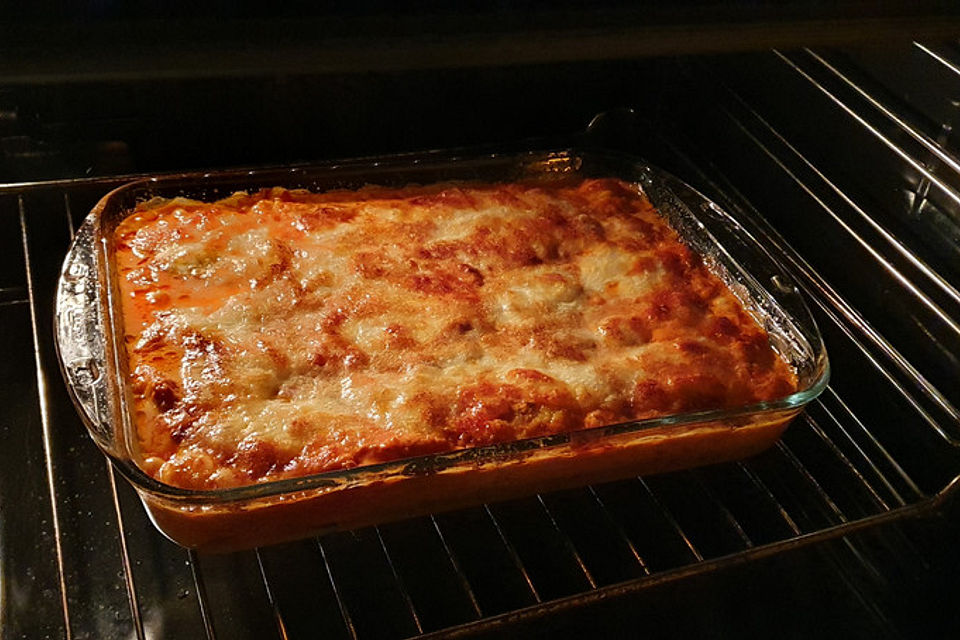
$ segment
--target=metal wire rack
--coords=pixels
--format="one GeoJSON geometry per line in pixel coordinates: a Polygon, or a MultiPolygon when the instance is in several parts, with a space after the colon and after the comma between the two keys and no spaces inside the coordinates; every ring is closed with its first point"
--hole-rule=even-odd
{"type": "MultiPolygon", "coordinates": [[[[933,100],[921,105],[902,98],[913,89],[871,75],[870,59],[851,53],[799,51],[682,62],[676,71],[683,80],[637,121],[645,155],[693,183],[729,210],[785,263],[811,303],[829,346],[835,374],[830,387],[771,450],[747,461],[551,493],[226,556],[203,556],[178,548],[155,533],[131,488],[119,480],[83,432],[58,375],[51,326],[53,292],[66,245],[83,215],[117,180],[91,179],[0,187],[0,347],[7,416],[0,493],[4,501],[4,637],[402,638],[483,635],[737,564],[754,562],[802,545],[934,511],[951,498],[959,466],[960,295],[954,285],[960,260],[960,163],[953,151],[949,108],[933,100]],[[795,118],[799,99],[812,114],[795,118]]],[[[906,55],[908,62],[960,86],[957,50],[917,44],[906,55]]]]}

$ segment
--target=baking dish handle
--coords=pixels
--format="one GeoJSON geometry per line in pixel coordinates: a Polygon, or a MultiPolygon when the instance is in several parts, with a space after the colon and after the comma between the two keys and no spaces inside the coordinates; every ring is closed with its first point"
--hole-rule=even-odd
{"type": "Polygon", "coordinates": [[[109,392],[107,352],[101,312],[105,287],[98,267],[96,234],[94,228],[97,216],[89,216],[76,234],[64,262],[56,297],[55,336],[61,367],[73,400],[98,444],[110,452],[117,446],[111,425],[114,413],[109,392]]]}
{"type": "Polygon", "coordinates": [[[639,116],[633,108],[623,107],[601,112],[594,116],[583,133],[580,143],[583,147],[589,149],[635,153],[639,147],[642,139],[641,132],[644,128],[639,116]]]}

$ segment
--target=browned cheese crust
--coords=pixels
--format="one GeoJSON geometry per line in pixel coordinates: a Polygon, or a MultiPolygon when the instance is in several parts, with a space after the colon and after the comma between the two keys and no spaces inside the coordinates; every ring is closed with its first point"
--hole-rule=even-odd
{"type": "Polygon", "coordinates": [[[167,483],[196,490],[229,487],[682,412],[739,406],[779,398],[796,390],[795,376],[771,348],[767,336],[722,282],[687,248],[635,185],[608,178],[548,183],[470,184],[314,193],[273,189],[211,203],[181,200],[141,205],[119,226],[114,237],[136,427],[144,470],[167,483]]]}

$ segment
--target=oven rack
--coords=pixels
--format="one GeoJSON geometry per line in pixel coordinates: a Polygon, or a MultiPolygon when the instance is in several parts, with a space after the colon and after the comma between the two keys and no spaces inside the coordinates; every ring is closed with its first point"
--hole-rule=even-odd
{"type": "MultiPolygon", "coordinates": [[[[832,538],[830,551],[856,563],[868,578],[842,585],[873,633],[888,635],[890,619],[876,599],[885,575],[853,535],[882,524],[932,516],[951,503],[960,462],[957,380],[960,303],[946,256],[958,254],[957,161],[943,105],[906,102],[911,86],[894,86],[873,75],[868,54],[798,51],[678,61],[675,71],[683,81],[663,92],[654,106],[635,115],[641,153],[691,182],[732,212],[746,228],[783,256],[798,286],[805,292],[824,334],[835,370],[831,384],[769,452],[742,462],[569,490],[230,555],[197,555],[165,541],[154,531],[132,489],[117,476],[88,439],[61,383],[53,346],[51,320],[56,276],[72,232],[95,201],[122,179],[92,179],[3,186],[0,193],[0,342],[7,357],[0,364],[6,399],[0,494],[3,498],[3,637],[405,638],[507,634],[636,597],[640,593],[748,565],[832,538]],[[772,77],[810,101],[810,121],[791,121],[791,96],[763,90],[772,77]],[[833,145],[850,145],[834,160],[821,131],[834,131],[833,145]],[[852,173],[844,163],[859,152],[863,165],[852,173]]],[[[910,64],[960,80],[956,48],[916,45],[908,51],[910,64]]],[[[921,567],[930,561],[922,546],[900,537],[901,561],[921,567]]]]}

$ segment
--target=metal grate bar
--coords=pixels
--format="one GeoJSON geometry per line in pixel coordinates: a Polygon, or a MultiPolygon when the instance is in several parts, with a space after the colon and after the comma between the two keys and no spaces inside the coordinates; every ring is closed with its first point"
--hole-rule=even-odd
{"type": "Polygon", "coordinates": [[[261,576],[268,599],[270,603],[277,626],[279,637],[285,640],[289,637],[283,617],[267,576],[261,552],[258,548],[255,553],[261,576]]]}
{"type": "MultiPolygon", "coordinates": [[[[895,136],[899,130],[908,136],[900,145],[886,136],[882,136],[888,147],[895,147],[901,150],[903,156],[911,156],[915,164],[925,166],[931,174],[940,173],[944,183],[952,177],[955,186],[949,188],[956,195],[957,174],[960,170],[960,161],[927,135],[919,131],[882,104],[881,100],[870,94],[851,80],[830,63],[812,51],[805,52],[831,74],[824,81],[839,78],[842,84],[833,91],[822,84],[815,84],[818,90],[839,100],[839,93],[846,88],[853,90],[852,102],[858,97],[866,102],[867,106],[880,112],[897,127],[890,134],[895,136]],[[906,145],[912,141],[921,142],[921,148],[906,149],[906,145]]],[[[851,201],[851,206],[883,237],[884,241],[895,249],[955,303],[960,302],[960,293],[950,279],[938,273],[916,255],[926,247],[923,239],[913,240],[916,248],[912,251],[871,216],[863,212],[851,201]]],[[[909,213],[909,223],[915,223],[929,217],[930,210],[922,208],[924,203],[930,204],[928,197],[930,182],[925,175],[913,189],[914,196],[909,213]]],[[[940,138],[942,139],[950,129],[948,124],[941,124],[940,138]]],[[[846,196],[831,183],[831,185],[842,197],[846,196]]],[[[950,221],[951,228],[956,229],[955,220],[950,221]]],[[[876,138],[877,134],[871,129],[870,134],[876,138]]],[[[794,70],[800,64],[795,60],[794,70]]],[[[803,76],[808,82],[812,82],[808,76],[803,76]]],[[[942,237],[950,237],[948,232],[942,237]]]]}
{"type": "MultiPolygon", "coordinates": [[[[912,478],[900,465],[853,411],[849,407],[834,389],[829,386],[825,391],[827,396],[832,398],[841,408],[846,417],[852,421],[858,428],[858,430],[866,436],[873,447],[877,449],[885,460],[890,464],[901,479],[905,482],[916,497],[921,498],[926,496],[912,478]]],[[[868,460],[870,464],[874,464],[871,458],[864,453],[864,458],[868,460]]],[[[844,433],[853,439],[847,430],[843,429],[844,433]]],[[[889,482],[884,475],[880,474],[884,481],[889,482]]]]}
{"type": "Polygon", "coordinates": [[[559,525],[556,519],[544,500],[542,495],[538,494],[537,499],[552,526],[559,535],[564,545],[568,550],[587,581],[591,589],[597,589],[597,583],[593,575],[584,562],[572,541],[565,531],[559,525]]]}
{"type": "MultiPolygon", "coordinates": [[[[906,390],[875,358],[840,320],[836,314],[838,312],[880,349],[905,376],[918,386],[920,391],[948,414],[953,421],[960,421],[960,412],[885,338],[857,311],[824,280],[809,263],[797,254],[777,231],[764,221],[758,224],[767,241],[777,248],[777,252],[788,260],[795,270],[804,277],[800,284],[811,298],[854,342],[880,372],[891,381],[910,403],[941,436],[950,441],[955,441],[943,428],[906,390]],[[829,308],[824,301],[828,301],[833,308],[829,308]]],[[[735,115],[724,104],[719,107],[736,127],[801,188],[807,193],[833,217],[833,212],[788,166],[735,115]]],[[[794,151],[802,162],[808,162],[782,138],[765,119],[754,111],[734,94],[733,99],[773,136],[794,151]]],[[[915,289],[910,282],[910,290],[915,289]]],[[[957,324],[948,318],[952,325],[957,324]]]]}
{"type": "Polygon", "coordinates": [[[797,426],[784,436],[784,443],[798,460],[802,460],[802,464],[811,476],[815,478],[848,520],[853,520],[891,510],[889,504],[879,496],[871,485],[856,467],[849,466],[844,459],[831,445],[835,444],[831,439],[822,437],[816,430],[823,430],[819,407],[811,407],[811,411],[800,417],[797,426]]]}
{"type": "Polygon", "coordinates": [[[788,539],[795,535],[783,518],[775,503],[753,483],[733,463],[700,468],[689,472],[699,484],[694,486],[694,492],[704,492],[702,485],[707,486],[714,495],[714,502],[708,502],[710,511],[720,514],[720,519],[704,527],[730,529],[736,536],[729,541],[739,543],[737,547],[729,546],[731,553],[748,550],[752,547],[762,546],[788,539]],[[728,511],[751,544],[747,545],[723,512],[724,509],[728,511]]]}
{"type": "Polygon", "coordinates": [[[764,495],[775,508],[789,528],[795,535],[799,535],[802,531],[784,506],[774,495],[766,484],[751,470],[741,462],[737,462],[737,466],[750,482],[758,488],[762,495],[764,495]]]}
{"type": "Polygon", "coordinates": [[[593,485],[589,485],[588,489],[591,495],[603,512],[610,525],[615,528],[616,532],[632,555],[645,575],[650,575],[651,571],[627,534],[622,525],[609,510],[604,501],[599,495],[593,485]]]}
{"type": "Polygon", "coordinates": [[[511,559],[517,568],[523,580],[528,587],[536,602],[541,603],[542,599],[519,555],[513,545],[508,539],[503,530],[498,520],[491,510],[489,505],[485,504],[483,508],[487,516],[492,523],[498,535],[504,544],[511,559]]]}
{"type": "Polygon", "coordinates": [[[723,502],[717,496],[708,484],[704,483],[699,475],[693,473],[694,482],[699,486],[701,490],[717,507],[721,512],[727,522],[744,544],[744,548],[749,548],[754,546],[754,544],[743,528],[739,521],[723,502]]]}
{"type": "Polygon", "coordinates": [[[642,485],[636,477],[624,481],[595,485],[594,489],[623,530],[642,559],[651,576],[656,576],[659,572],[695,562],[696,558],[692,551],[676,533],[676,529],[670,521],[665,518],[662,510],[642,485]]]}
{"type": "Polygon", "coordinates": [[[879,141],[912,167],[951,200],[960,206],[960,194],[933,174],[920,162],[913,158],[859,114],[815,79],[784,54],[774,50],[774,53],[793,69],[875,137],[879,141]]]}
{"type": "Polygon", "coordinates": [[[477,617],[480,618],[484,615],[473,589],[470,584],[465,575],[456,556],[451,549],[444,534],[435,517],[430,514],[429,518],[436,533],[452,566],[457,577],[458,581],[466,594],[477,617]]]}
{"type": "Polygon", "coordinates": [[[318,538],[317,543],[319,549],[324,563],[324,567],[339,608],[339,610],[345,626],[352,640],[357,640],[357,633],[351,617],[341,595],[339,586],[334,578],[322,541],[318,538]]]}
{"type": "Polygon", "coordinates": [[[48,489],[50,497],[50,509],[55,540],[56,557],[59,579],[58,587],[64,623],[65,636],[67,640],[73,637],[67,594],[64,557],[62,544],[61,521],[57,488],[54,479],[54,464],[52,438],[52,428],[48,396],[41,357],[37,316],[37,302],[33,276],[34,268],[32,264],[28,239],[28,231],[26,211],[22,194],[18,199],[19,218],[30,308],[31,322],[34,339],[34,353],[38,393],[43,431],[43,443],[48,489]]]}
{"type": "MultiPolygon", "coordinates": [[[[911,251],[907,246],[859,205],[834,182],[808,160],[768,122],[758,115],[754,114],[768,131],[808,169],[875,231],[899,254],[952,299],[956,302],[960,302],[960,292],[956,288],[911,251]]],[[[917,288],[845,221],[843,217],[831,208],[810,190],[806,189],[831,217],[887,271],[925,305],[938,315],[943,322],[956,332],[960,332],[960,326],[931,300],[917,288]]],[[[836,102],[840,100],[807,75],[788,58],[778,52],[778,56],[836,102]]],[[[908,154],[870,127],[871,132],[880,137],[892,148],[897,149],[902,158],[906,159],[908,154]]],[[[802,180],[781,163],[782,168],[789,173],[799,184],[803,184],[802,180]]],[[[908,162],[920,164],[911,158],[908,162]]]]}
{"type": "Polygon", "coordinates": [[[337,601],[324,567],[324,561],[314,538],[257,549],[261,577],[267,586],[267,594],[282,625],[281,633],[292,638],[309,637],[321,637],[327,640],[346,640],[349,636],[343,622],[337,601]]]}
{"type": "MultiPolygon", "coordinates": [[[[956,439],[945,431],[939,422],[919,402],[910,392],[902,381],[898,380],[854,334],[838,316],[819,299],[815,299],[816,303],[827,316],[845,335],[870,363],[910,405],[937,434],[952,444],[960,444],[956,439]]],[[[903,371],[908,375],[915,374],[912,380],[920,387],[923,394],[928,397],[936,396],[943,400],[937,404],[951,412],[957,412],[922,375],[888,342],[870,327],[854,325],[864,333],[903,371]]],[[[862,320],[853,307],[847,307],[850,312],[862,320]]],[[[839,299],[844,305],[848,304],[841,297],[839,299]]]]}
{"type": "Polygon", "coordinates": [[[810,485],[823,502],[841,523],[846,523],[848,520],[833,500],[807,468],[796,456],[790,449],[783,440],[780,440],[775,447],[785,456],[790,463],[810,485]]]}
{"type": "Polygon", "coordinates": [[[960,68],[955,63],[939,53],[934,51],[924,44],[918,42],[914,42],[913,45],[931,57],[931,58],[959,76],[960,76],[960,68]]]}
{"type": "MultiPolygon", "coordinates": [[[[708,559],[724,556],[743,551],[748,548],[738,528],[742,531],[743,527],[738,522],[736,526],[731,523],[731,511],[723,502],[706,493],[698,482],[698,473],[691,471],[676,471],[670,473],[646,477],[645,482],[663,507],[667,509],[703,558],[708,559]]],[[[732,493],[728,496],[732,499],[736,496],[732,493]]]]}
{"type": "Polygon", "coordinates": [[[779,447],[775,446],[762,455],[742,462],[775,497],[775,501],[789,517],[789,526],[797,528],[796,533],[800,535],[834,526],[838,523],[829,508],[815,491],[811,491],[809,481],[786,457],[779,447]]]}
{"type": "Polygon", "coordinates": [[[0,277],[4,284],[17,284],[22,291],[23,301],[0,302],[0,354],[0,395],[3,399],[4,417],[0,422],[0,441],[4,442],[0,455],[0,497],[3,514],[0,524],[0,591],[0,635],[10,637],[63,637],[66,629],[61,598],[58,592],[61,574],[57,562],[57,539],[53,532],[43,440],[43,428],[33,368],[37,365],[32,343],[35,337],[26,287],[26,265],[22,255],[22,236],[16,198],[0,198],[0,277]],[[21,580],[22,576],[29,576],[31,581],[21,580]]]}
{"type": "Polygon", "coordinates": [[[642,477],[636,478],[646,493],[659,510],[664,519],[675,531],[684,544],[695,558],[697,562],[702,562],[704,557],[691,541],[669,509],[661,502],[642,477]]]}
{"type": "Polygon", "coordinates": [[[141,615],[139,600],[133,574],[132,566],[126,538],[124,520],[118,496],[117,480],[111,463],[108,459],[105,463],[106,471],[109,481],[119,535],[118,536],[122,561],[124,582],[127,593],[130,612],[136,636],[140,640],[144,640],[146,636],[141,615]]]}
{"type": "Polygon", "coordinates": [[[936,348],[941,358],[951,363],[953,369],[960,369],[960,357],[931,332],[929,328],[913,313],[908,312],[907,315],[912,324],[914,329],[931,345],[936,348]]]}
{"type": "MultiPolygon", "coordinates": [[[[743,131],[761,149],[834,220],[898,282],[956,333],[960,333],[960,326],[935,303],[918,288],[864,238],[859,234],[793,170],[777,156],[760,140],[744,127],[743,131]]],[[[880,225],[835,184],[831,181],[811,163],[779,133],[759,115],[753,114],[773,137],[792,152],[796,158],[831,190],[864,219],[904,257],[954,299],[960,301],[960,293],[893,236],[889,231],[880,225]]],[[[956,411],[944,398],[940,403],[948,410],[956,411]]]]}
{"type": "MultiPolygon", "coordinates": [[[[643,566],[637,559],[639,554],[617,520],[598,500],[597,492],[590,486],[542,494],[542,498],[557,525],[566,535],[598,586],[617,583],[646,575],[643,566]]],[[[577,569],[577,562],[565,542],[561,542],[556,556],[577,569]]],[[[560,580],[541,570],[534,573],[534,579],[547,580],[555,582],[560,580]]],[[[531,504],[538,514],[542,512],[542,505],[531,504]]],[[[551,536],[554,530],[547,517],[543,519],[551,529],[551,536]]],[[[538,543],[536,532],[531,535],[534,545],[538,543]]],[[[590,589],[588,582],[580,588],[590,589]]],[[[576,577],[582,579],[582,572],[576,577]]]]}
{"type": "Polygon", "coordinates": [[[535,595],[542,597],[539,592],[531,589],[533,581],[525,565],[517,563],[518,556],[512,544],[508,546],[484,507],[480,506],[447,513],[437,514],[434,518],[450,551],[460,567],[480,608],[486,616],[504,613],[515,609],[538,605],[535,595]]]}
{"type": "Polygon", "coordinates": [[[393,577],[397,584],[400,593],[407,606],[408,610],[419,634],[423,634],[423,627],[409,592],[397,570],[389,550],[383,538],[381,531],[379,527],[374,527],[378,540],[383,551],[393,577]]]}
{"type": "MultiPolygon", "coordinates": [[[[489,505],[511,545],[516,551],[542,599],[548,601],[575,593],[594,590],[583,568],[585,564],[571,544],[567,533],[543,506],[536,495],[510,500],[489,505]]],[[[572,525],[571,529],[576,535],[576,527],[572,525]]]]}
{"type": "Polygon", "coordinates": [[[362,638],[395,638],[412,636],[423,630],[423,619],[418,610],[416,620],[411,614],[410,590],[402,579],[398,559],[388,555],[378,528],[371,527],[352,531],[324,535],[322,539],[325,557],[345,608],[349,613],[358,636],[362,638]]]}
{"type": "Polygon", "coordinates": [[[401,590],[407,588],[398,581],[380,542],[380,536],[374,527],[347,532],[326,534],[322,539],[325,557],[345,608],[349,613],[357,634],[362,638],[396,638],[412,636],[418,633],[417,622],[411,615],[409,604],[401,590]]]}
{"type": "Polygon", "coordinates": [[[937,142],[932,140],[925,134],[919,131],[897,114],[880,99],[872,95],[860,86],[832,64],[815,52],[809,49],[803,49],[806,53],[828,70],[838,79],[878,111],[894,123],[927,150],[956,172],[960,172],[960,162],[940,146],[937,142]]]}
{"type": "MultiPolygon", "coordinates": [[[[869,480],[840,448],[817,421],[808,415],[807,421],[811,428],[846,466],[850,472],[858,477],[873,497],[885,510],[889,510],[891,507],[869,480]]],[[[858,444],[843,427],[837,418],[822,402],[818,402],[817,407],[826,414],[832,425],[836,427],[846,440],[852,444],[873,474],[891,494],[900,507],[906,504],[889,480],[881,473],[876,465],[868,458],[858,444]]]]}
{"type": "MultiPolygon", "coordinates": [[[[450,553],[455,553],[455,546],[445,547],[430,517],[417,517],[401,521],[381,525],[379,529],[382,539],[388,550],[396,573],[415,608],[421,629],[425,631],[444,628],[475,620],[480,617],[469,595],[474,590],[464,583],[464,575],[458,576],[455,570],[450,553]]],[[[492,552],[480,543],[479,548],[481,557],[492,552]]],[[[503,591],[504,580],[502,574],[499,581],[493,583],[503,591]]],[[[492,577],[498,572],[490,571],[492,577]]]]}
{"type": "Polygon", "coordinates": [[[66,222],[71,240],[74,238],[76,231],[74,221],[70,195],[68,191],[64,191],[63,194],[64,211],[66,218],[66,222]]]}
{"type": "Polygon", "coordinates": [[[199,554],[194,557],[198,572],[203,575],[204,592],[212,624],[217,636],[231,640],[277,638],[277,626],[275,614],[267,595],[267,588],[262,578],[261,570],[255,552],[240,552],[231,554],[199,554]]]}
{"type": "Polygon", "coordinates": [[[883,499],[862,473],[851,462],[828,436],[818,422],[808,411],[804,414],[803,418],[810,429],[841,463],[844,468],[853,476],[854,476],[867,491],[873,500],[884,510],[890,510],[890,506],[883,499]]]}
{"type": "Polygon", "coordinates": [[[257,564],[260,568],[260,579],[263,580],[263,587],[267,594],[267,598],[270,602],[270,608],[273,609],[273,616],[277,624],[277,632],[282,639],[287,640],[290,635],[287,631],[287,626],[283,620],[283,613],[270,585],[270,580],[267,579],[267,571],[263,564],[263,556],[258,548],[256,551],[257,557],[257,564]]]}
{"type": "Polygon", "coordinates": [[[193,550],[189,550],[188,554],[189,562],[194,581],[194,587],[197,594],[197,598],[205,633],[208,640],[216,640],[216,635],[213,623],[204,580],[200,571],[197,553],[193,550]]]}

